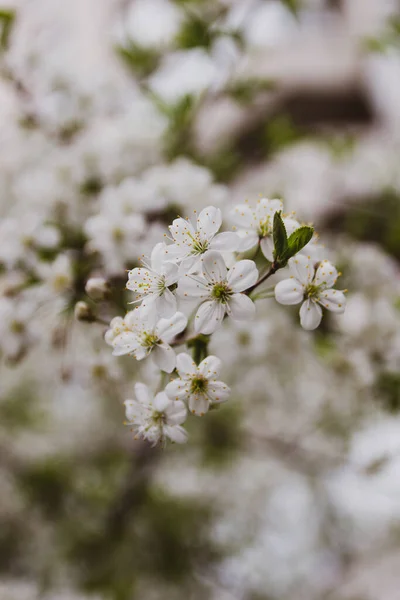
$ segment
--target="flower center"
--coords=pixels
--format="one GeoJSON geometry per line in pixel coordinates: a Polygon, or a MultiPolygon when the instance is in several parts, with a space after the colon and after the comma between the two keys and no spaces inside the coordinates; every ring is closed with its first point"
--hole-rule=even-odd
{"type": "Polygon", "coordinates": [[[208,383],[207,379],[206,379],[202,377],[196,377],[191,380],[191,384],[190,393],[193,394],[204,393],[207,391],[208,383]]]}
{"type": "Polygon", "coordinates": [[[157,291],[159,295],[161,295],[165,292],[166,288],[165,276],[161,276],[157,282],[156,287],[157,285],[157,291]]]}
{"type": "Polygon", "coordinates": [[[148,348],[157,345],[160,341],[160,340],[154,333],[150,333],[146,332],[143,335],[142,345],[148,348]]]}
{"type": "Polygon", "coordinates": [[[224,304],[228,301],[229,297],[232,295],[232,291],[226,283],[218,283],[213,286],[212,290],[211,295],[212,298],[224,304]]]}
{"type": "Polygon", "coordinates": [[[269,216],[264,219],[264,220],[259,222],[259,228],[258,232],[260,237],[267,237],[271,232],[270,221],[270,217],[269,216]]]}
{"type": "Polygon", "coordinates": [[[319,295],[320,287],[312,284],[310,284],[305,288],[304,293],[304,297],[308,299],[319,295]]]}
{"type": "Polygon", "coordinates": [[[196,254],[201,254],[205,253],[208,249],[209,244],[208,240],[202,241],[199,237],[197,233],[196,235],[192,240],[192,249],[191,254],[198,255],[196,254]]]}

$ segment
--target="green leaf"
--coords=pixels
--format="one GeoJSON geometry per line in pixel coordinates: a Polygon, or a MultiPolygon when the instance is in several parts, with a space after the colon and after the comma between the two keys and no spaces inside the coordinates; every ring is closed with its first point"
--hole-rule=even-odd
{"type": "Polygon", "coordinates": [[[274,253],[274,257],[277,262],[281,262],[284,256],[288,249],[288,240],[286,231],[284,223],[280,212],[276,212],[274,215],[273,228],[274,253]]]}
{"type": "Polygon", "coordinates": [[[283,256],[284,259],[287,260],[292,257],[296,254],[309,243],[313,236],[314,231],[313,227],[307,226],[302,226],[293,232],[289,237],[287,241],[288,246],[286,251],[283,256]]]}

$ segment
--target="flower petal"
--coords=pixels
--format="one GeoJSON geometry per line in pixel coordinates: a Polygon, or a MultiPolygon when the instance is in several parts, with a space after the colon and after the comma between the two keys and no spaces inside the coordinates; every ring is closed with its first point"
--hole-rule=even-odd
{"type": "Polygon", "coordinates": [[[134,385],[135,396],[138,401],[142,404],[146,406],[150,405],[152,401],[152,396],[148,386],[140,382],[139,382],[134,385]]]}
{"type": "Polygon", "coordinates": [[[208,206],[201,211],[198,217],[197,222],[197,229],[200,235],[200,239],[203,241],[207,241],[211,239],[217,232],[220,228],[222,223],[222,217],[221,210],[212,206],[208,206]]]}
{"type": "Polygon", "coordinates": [[[228,271],[227,280],[229,286],[233,292],[242,292],[255,284],[258,278],[258,271],[253,260],[240,260],[228,271]]]}
{"type": "Polygon", "coordinates": [[[179,279],[178,285],[177,292],[180,297],[190,297],[205,298],[209,296],[210,291],[204,278],[193,275],[186,274],[179,279]]]}
{"type": "Polygon", "coordinates": [[[181,333],[185,328],[187,324],[187,319],[185,315],[181,312],[177,312],[173,317],[167,319],[163,318],[159,320],[155,329],[155,332],[157,336],[167,343],[171,341],[175,338],[177,334],[181,333]]]}
{"type": "Polygon", "coordinates": [[[169,437],[173,442],[181,444],[186,443],[188,438],[188,435],[184,428],[178,425],[176,426],[164,425],[164,431],[167,437],[169,437]]]}
{"type": "Polygon", "coordinates": [[[166,244],[161,242],[155,245],[151,253],[151,258],[150,262],[152,270],[159,274],[163,274],[163,265],[165,260],[165,256],[166,244]]]}
{"type": "Polygon", "coordinates": [[[194,414],[198,416],[202,416],[207,413],[209,408],[209,404],[210,404],[208,399],[205,395],[201,394],[197,395],[192,394],[189,399],[189,410],[194,414]]]}
{"type": "Polygon", "coordinates": [[[199,365],[198,369],[198,373],[204,377],[211,380],[217,378],[220,371],[222,363],[220,359],[216,356],[210,355],[202,361],[199,365]]]}
{"type": "Polygon", "coordinates": [[[238,230],[237,234],[239,239],[239,243],[237,249],[238,252],[245,252],[249,250],[255,246],[259,241],[259,236],[256,230],[250,229],[248,230],[238,230]]]}
{"type": "Polygon", "coordinates": [[[312,330],[316,329],[319,325],[321,321],[322,315],[322,309],[317,303],[310,299],[307,299],[302,305],[300,309],[300,318],[301,326],[306,330],[312,330]]]}
{"type": "Polygon", "coordinates": [[[192,246],[195,235],[195,230],[190,222],[182,218],[178,218],[173,221],[172,225],[169,226],[169,229],[174,240],[177,246],[182,245],[186,247],[192,246]]]}
{"type": "Polygon", "coordinates": [[[229,387],[223,382],[219,381],[214,381],[209,384],[207,392],[209,397],[213,403],[225,402],[229,397],[231,391],[229,387]]]}
{"type": "Polygon", "coordinates": [[[266,259],[271,262],[273,261],[274,245],[272,234],[271,236],[267,236],[262,238],[260,241],[260,247],[263,254],[266,259]]]}
{"type": "Polygon", "coordinates": [[[330,289],[322,291],[319,295],[318,302],[326,309],[338,314],[342,314],[345,310],[346,302],[346,298],[343,292],[338,290],[330,289]]]}
{"type": "Polygon", "coordinates": [[[255,311],[256,311],[254,302],[246,295],[241,293],[234,293],[229,299],[227,303],[227,311],[230,317],[236,320],[251,320],[255,315],[255,311]]]}
{"type": "Polygon", "coordinates": [[[114,348],[112,354],[115,356],[120,356],[134,352],[138,348],[139,344],[136,336],[131,332],[123,332],[114,339],[112,344],[114,348]]]}
{"type": "Polygon", "coordinates": [[[181,425],[186,420],[187,414],[187,410],[185,404],[181,401],[171,401],[165,410],[166,420],[168,425],[181,425]]]}
{"type": "Polygon", "coordinates": [[[225,281],[227,276],[227,269],[222,255],[218,252],[210,250],[205,253],[202,258],[202,269],[204,277],[208,282],[215,283],[225,281]]]}
{"type": "Polygon", "coordinates": [[[216,330],[222,321],[225,313],[225,307],[222,303],[212,300],[208,300],[201,304],[197,311],[194,322],[194,328],[196,333],[211,334],[216,330]]]}
{"type": "Polygon", "coordinates": [[[301,254],[297,254],[294,258],[289,259],[288,264],[291,274],[303,285],[308,285],[312,281],[314,274],[314,268],[312,260],[307,256],[301,254]]]}
{"type": "Polygon", "coordinates": [[[336,269],[329,260],[325,260],[321,262],[316,271],[314,283],[318,286],[322,285],[326,288],[331,288],[335,284],[338,274],[336,269]]]}
{"type": "Polygon", "coordinates": [[[153,349],[153,354],[154,360],[157,366],[163,371],[170,373],[174,370],[176,362],[176,356],[174,350],[167,344],[159,344],[153,349]]]}
{"type": "Polygon", "coordinates": [[[300,223],[294,219],[290,218],[285,218],[281,219],[283,220],[285,226],[286,232],[288,237],[297,229],[301,227],[300,223]]]}
{"type": "Polygon", "coordinates": [[[236,232],[223,232],[216,235],[212,240],[209,245],[209,249],[222,252],[226,251],[231,252],[236,251],[238,248],[240,243],[240,239],[236,232]]]}
{"type": "Polygon", "coordinates": [[[183,352],[178,355],[176,364],[179,375],[182,379],[187,379],[196,375],[197,373],[197,368],[196,364],[193,360],[189,354],[183,352]]]}
{"type": "Polygon", "coordinates": [[[257,203],[255,212],[258,222],[265,221],[268,217],[271,222],[271,229],[273,224],[273,217],[276,211],[283,211],[283,204],[281,200],[275,199],[271,199],[261,198],[257,203]]]}
{"type": "Polygon", "coordinates": [[[293,278],[286,279],[279,282],[275,287],[275,297],[277,301],[281,304],[286,305],[294,305],[299,303],[303,301],[304,295],[304,287],[298,280],[293,277],[293,278]]]}
{"type": "Polygon", "coordinates": [[[157,393],[154,399],[153,404],[155,410],[159,412],[164,412],[167,408],[172,402],[169,398],[165,392],[161,391],[161,392],[157,393]]]}
{"type": "Polygon", "coordinates": [[[126,420],[130,423],[136,423],[142,418],[143,414],[143,407],[135,400],[124,400],[126,420]]]}
{"type": "Polygon", "coordinates": [[[230,212],[230,220],[239,228],[249,229],[257,227],[257,222],[254,211],[246,204],[242,204],[237,206],[230,212]]]}
{"type": "Polygon", "coordinates": [[[165,289],[161,295],[156,297],[155,304],[156,309],[159,315],[166,318],[170,317],[176,313],[177,305],[176,299],[173,293],[169,290],[165,289]]]}
{"type": "Polygon", "coordinates": [[[175,401],[180,400],[186,399],[189,395],[189,383],[181,378],[177,378],[167,384],[165,391],[170,399],[175,401]]]}

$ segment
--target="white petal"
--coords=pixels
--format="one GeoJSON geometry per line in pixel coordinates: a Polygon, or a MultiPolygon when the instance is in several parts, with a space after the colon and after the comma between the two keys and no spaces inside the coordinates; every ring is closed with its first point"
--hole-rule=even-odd
{"type": "Polygon", "coordinates": [[[153,349],[153,347],[149,347],[139,346],[133,353],[134,357],[139,361],[143,360],[145,358],[150,354],[153,349]]]}
{"type": "Polygon", "coordinates": [[[286,232],[288,237],[297,229],[301,227],[300,223],[294,219],[290,218],[285,218],[281,219],[283,220],[285,226],[286,232]]]}
{"type": "Polygon", "coordinates": [[[194,414],[198,416],[202,416],[208,411],[209,407],[209,401],[207,397],[202,394],[197,395],[191,395],[189,399],[189,410],[194,414]]]}
{"type": "Polygon", "coordinates": [[[273,217],[276,211],[283,211],[283,204],[280,200],[274,199],[270,200],[265,198],[261,198],[257,203],[256,208],[256,216],[258,221],[263,221],[268,218],[270,218],[271,224],[271,229],[273,224],[273,217]]]}
{"type": "Polygon", "coordinates": [[[249,250],[255,246],[259,241],[259,236],[256,230],[250,229],[248,230],[238,230],[237,234],[239,238],[239,243],[237,249],[238,252],[245,252],[249,250]]]}
{"type": "Polygon", "coordinates": [[[151,253],[151,266],[152,270],[159,274],[163,274],[163,264],[165,260],[165,256],[166,244],[161,242],[155,245],[151,253]]]}
{"type": "Polygon", "coordinates": [[[236,293],[231,296],[228,301],[227,306],[227,311],[230,317],[236,320],[250,320],[254,318],[255,314],[255,305],[253,301],[246,295],[241,293],[236,293]]]}
{"type": "Polygon", "coordinates": [[[138,401],[142,404],[147,406],[151,404],[152,400],[152,396],[149,389],[145,384],[139,382],[134,385],[135,396],[138,401]]]}
{"type": "Polygon", "coordinates": [[[207,251],[202,258],[202,269],[204,277],[208,282],[215,283],[225,281],[227,276],[227,269],[224,260],[222,256],[219,252],[213,251],[207,251]]]}
{"type": "Polygon", "coordinates": [[[156,394],[156,395],[153,402],[154,409],[159,412],[164,412],[167,408],[172,402],[169,398],[165,392],[160,392],[156,394]]]}
{"type": "Polygon", "coordinates": [[[323,307],[333,312],[338,314],[342,314],[345,310],[346,298],[343,292],[338,290],[328,289],[321,292],[319,296],[318,300],[323,307]]]}
{"type": "Polygon", "coordinates": [[[200,239],[204,241],[210,240],[217,232],[221,226],[222,221],[222,217],[221,210],[212,206],[208,206],[201,211],[198,217],[197,222],[197,228],[200,235],[200,239]]]}
{"type": "Polygon", "coordinates": [[[327,288],[331,288],[335,284],[338,274],[336,268],[327,260],[323,260],[317,268],[314,281],[316,286],[322,285],[327,288]]]}
{"type": "Polygon", "coordinates": [[[161,318],[158,322],[155,331],[156,335],[160,338],[168,343],[174,339],[176,335],[182,332],[185,328],[187,324],[187,319],[183,313],[177,312],[174,316],[168,319],[161,318]]]}
{"type": "Polygon", "coordinates": [[[125,414],[128,422],[133,423],[137,423],[141,421],[143,417],[143,408],[137,401],[133,400],[124,400],[125,408],[125,414]]]}
{"type": "Polygon", "coordinates": [[[165,411],[166,418],[166,422],[170,425],[181,425],[186,420],[187,414],[187,410],[185,404],[181,401],[170,401],[165,411]]]}
{"type": "Polygon", "coordinates": [[[294,257],[288,260],[288,265],[291,273],[298,281],[304,285],[308,285],[312,280],[314,276],[314,268],[312,260],[308,257],[301,254],[298,254],[294,257]]]}
{"type": "Polygon", "coordinates": [[[174,220],[171,226],[168,227],[174,240],[176,244],[182,245],[186,247],[192,246],[195,235],[195,230],[190,222],[182,218],[179,218],[174,220]]]}
{"type": "Polygon", "coordinates": [[[229,397],[231,391],[229,387],[224,383],[220,381],[209,382],[211,383],[208,385],[207,393],[212,402],[217,403],[226,401],[229,397]]]}
{"type": "Polygon", "coordinates": [[[170,399],[175,401],[180,400],[186,399],[189,395],[189,383],[183,379],[177,378],[167,384],[165,391],[170,399]]]}
{"type": "Polygon", "coordinates": [[[169,437],[173,442],[181,444],[186,443],[188,438],[188,435],[184,428],[178,425],[174,426],[164,425],[164,431],[167,437],[169,437]]]}
{"type": "Polygon", "coordinates": [[[208,379],[215,379],[218,375],[220,371],[222,363],[220,359],[216,356],[210,355],[199,364],[198,370],[199,374],[208,379]]]}
{"type": "Polygon", "coordinates": [[[302,305],[300,309],[300,319],[301,325],[304,329],[308,330],[312,330],[316,329],[319,325],[321,321],[322,315],[322,310],[320,306],[312,300],[308,299],[302,305]]]}
{"type": "Polygon", "coordinates": [[[170,373],[174,370],[176,362],[176,356],[174,350],[167,344],[158,344],[154,349],[153,354],[154,360],[157,366],[163,371],[170,373]]]}
{"type": "Polygon", "coordinates": [[[140,295],[146,294],[152,286],[157,285],[158,277],[146,269],[140,268],[134,268],[129,273],[129,278],[126,287],[137,294],[140,295]]]}
{"type": "Polygon", "coordinates": [[[177,357],[176,366],[177,364],[177,370],[181,378],[187,379],[196,375],[197,373],[197,367],[195,363],[190,355],[186,353],[180,353],[177,357]]]}
{"type": "Polygon", "coordinates": [[[258,271],[253,260],[241,260],[234,265],[229,271],[227,278],[228,286],[235,292],[241,292],[247,289],[256,283],[258,279],[258,271]]]}
{"type": "Polygon", "coordinates": [[[202,256],[201,254],[196,254],[198,255],[193,255],[187,256],[183,259],[179,266],[178,273],[178,277],[182,277],[186,274],[192,273],[196,271],[201,260],[202,256]]]}
{"type": "Polygon", "coordinates": [[[162,295],[156,297],[155,304],[156,309],[161,317],[165,317],[165,318],[173,316],[176,312],[177,306],[176,299],[174,295],[170,290],[166,289],[162,295]]]}
{"type": "Polygon", "coordinates": [[[140,327],[142,320],[142,314],[140,309],[139,308],[135,308],[127,313],[124,318],[124,323],[127,328],[134,330],[140,328],[140,327]]]}
{"type": "Polygon", "coordinates": [[[177,282],[178,278],[178,266],[175,264],[171,262],[165,262],[162,267],[165,279],[165,285],[168,287],[177,282]]]}
{"type": "Polygon", "coordinates": [[[241,204],[236,206],[230,213],[230,220],[239,228],[249,229],[257,227],[257,221],[253,210],[249,206],[245,204],[241,204]]]}
{"type": "Polygon", "coordinates": [[[202,277],[187,274],[179,279],[178,285],[177,292],[180,297],[189,297],[205,298],[209,296],[210,291],[207,285],[206,280],[202,277]]]}
{"type": "Polygon", "coordinates": [[[133,333],[129,332],[123,332],[115,338],[113,342],[113,350],[112,354],[115,356],[120,356],[134,352],[138,348],[138,344],[137,337],[133,333]]]}
{"type": "Polygon", "coordinates": [[[263,237],[260,241],[260,247],[263,254],[268,261],[273,262],[274,258],[274,246],[273,237],[271,236],[265,236],[267,237],[263,237]]]}
{"type": "Polygon", "coordinates": [[[221,303],[213,300],[209,300],[201,304],[196,314],[194,324],[194,328],[197,333],[210,334],[216,330],[221,323],[225,313],[225,306],[221,303]]]}
{"type": "Polygon", "coordinates": [[[231,232],[224,232],[216,235],[212,240],[209,245],[209,249],[221,252],[227,251],[230,252],[236,251],[238,248],[240,243],[240,239],[237,233],[231,232]]]}
{"type": "Polygon", "coordinates": [[[293,278],[286,279],[279,282],[275,287],[275,297],[278,302],[284,305],[293,305],[302,302],[304,295],[304,287],[298,280],[293,277],[293,278]]]}

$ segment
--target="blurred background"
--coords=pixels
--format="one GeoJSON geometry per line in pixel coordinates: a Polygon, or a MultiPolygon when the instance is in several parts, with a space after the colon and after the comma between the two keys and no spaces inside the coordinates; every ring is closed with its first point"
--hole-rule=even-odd
{"type": "Polygon", "coordinates": [[[396,0],[10,0],[0,6],[0,600],[396,600],[400,598],[400,8],[396,0]],[[125,271],[160,240],[172,218],[214,204],[227,216],[233,204],[261,196],[281,197],[301,222],[314,222],[329,257],[342,271],[341,288],[349,288],[347,312],[341,317],[326,316],[318,332],[301,331],[296,312],[271,300],[259,300],[257,321],[240,325],[228,323],[212,337],[211,351],[224,359],[223,379],[233,389],[230,401],[202,419],[191,419],[187,447],[152,448],[134,440],[124,424],[124,399],[132,397],[134,381],[156,378],[150,365],[113,357],[103,338],[105,325],[76,322],[73,315],[75,303],[84,299],[106,321],[126,311],[125,271]],[[95,305],[84,293],[89,276],[107,277],[113,291],[109,302],[95,305]]]}

